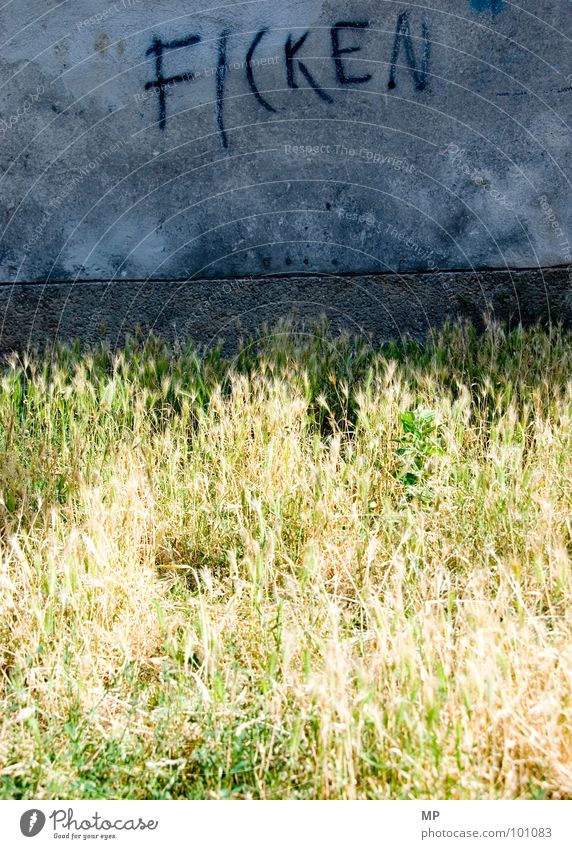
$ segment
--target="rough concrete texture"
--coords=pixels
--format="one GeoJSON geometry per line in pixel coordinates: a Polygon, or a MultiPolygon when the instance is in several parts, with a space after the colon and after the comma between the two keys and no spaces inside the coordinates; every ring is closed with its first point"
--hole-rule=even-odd
{"type": "Polygon", "coordinates": [[[81,340],[87,347],[102,342],[117,348],[128,337],[151,331],[171,343],[185,343],[190,339],[200,348],[209,348],[222,340],[227,351],[233,351],[239,339],[256,335],[265,325],[275,332],[280,320],[288,316],[298,328],[309,331],[325,317],[333,333],[344,331],[370,338],[374,343],[412,338],[422,342],[431,328],[437,328],[448,320],[466,319],[482,329],[486,314],[507,324],[562,323],[572,327],[572,292],[567,268],[515,272],[441,273],[401,275],[307,276],[220,279],[214,287],[212,280],[100,283],[0,286],[0,313],[4,318],[0,348],[3,353],[81,340]]]}
{"type": "MultiPolygon", "coordinates": [[[[214,5],[192,0],[16,0],[0,9],[2,40],[0,102],[0,279],[12,285],[0,347],[22,340],[30,306],[43,293],[33,325],[55,335],[58,323],[53,309],[65,290],[70,295],[59,326],[82,337],[92,325],[95,299],[107,317],[126,324],[175,313],[193,333],[207,325],[207,335],[240,316],[268,313],[267,295],[287,306],[317,283],[295,282],[297,274],[322,274],[316,299],[334,308],[340,291],[357,323],[414,332],[425,314],[440,322],[448,300],[432,295],[441,277],[422,276],[407,289],[373,285],[371,294],[333,275],[535,268],[571,265],[570,144],[572,3],[561,0],[433,0],[429,5],[389,0],[248,0],[214,5]],[[224,279],[283,275],[277,283],[254,282],[224,297],[224,279]],[[78,286],[79,281],[104,281],[103,287],[78,286]],[[391,320],[382,317],[391,297],[391,320]],[[50,291],[53,284],[64,281],[70,285],[50,291]]],[[[531,303],[543,302],[542,273],[530,276],[540,286],[531,303]]]]}

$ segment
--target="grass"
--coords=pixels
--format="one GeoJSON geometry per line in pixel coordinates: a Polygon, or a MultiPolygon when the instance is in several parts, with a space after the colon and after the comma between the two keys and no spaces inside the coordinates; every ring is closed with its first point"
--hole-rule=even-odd
{"type": "Polygon", "coordinates": [[[133,344],[115,356],[103,349],[84,356],[76,349],[5,366],[0,387],[0,794],[5,798],[572,798],[572,336],[561,329],[511,331],[493,326],[480,338],[469,328],[447,328],[421,349],[412,344],[376,350],[356,341],[295,333],[285,327],[244,347],[232,361],[217,351],[201,358],[191,351],[170,352],[156,340],[133,344]]]}

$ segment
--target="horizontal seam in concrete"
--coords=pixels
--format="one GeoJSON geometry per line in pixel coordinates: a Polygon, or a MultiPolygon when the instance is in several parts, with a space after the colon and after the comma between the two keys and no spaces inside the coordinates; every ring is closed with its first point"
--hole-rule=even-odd
{"type": "Polygon", "coordinates": [[[520,275],[528,273],[536,273],[566,271],[572,271],[570,265],[555,265],[551,266],[505,267],[485,267],[471,270],[466,268],[444,269],[431,269],[415,271],[365,272],[306,272],[286,271],[274,274],[258,275],[228,275],[212,278],[163,277],[159,278],[124,278],[113,280],[106,278],[85,278],[74,280],[68,278],[48,281],[0,281],[0,287],[37,286],[101,285],[118,286],[129,284],[195,283],[199,284],[214,283],[231,280],[246,281],[253,283],[261,283],[289,277],[300,279],[330,279],[335,280],[364,278],[381,280],[395,277],[413,278],[446,275],[462,275],[469,276],[488,275],[496,273],[520,275]]]}

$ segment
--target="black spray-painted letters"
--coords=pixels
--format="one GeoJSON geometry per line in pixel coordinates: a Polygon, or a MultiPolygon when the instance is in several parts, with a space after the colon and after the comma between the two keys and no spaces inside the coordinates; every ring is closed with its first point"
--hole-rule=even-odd
{"type": "MultiPolygon", "coordinates": [[[[399,69],[409,70],[416,91],[422,92],[429,88],[431,49],[429,28],[426,22],[421,23],[421,37],[413,36],[408,14],[404,12],[398,16],[392,52],[389,58],[389,78],[387,86],[390,90],[396,89],[399,69]]],[[[355,55],[362,51],[362,37],[370,27],[369,21],[338,21],[330,28],[330,55],[333,62],[336,84],[341,87],[357,86],[368,83],[373,77],[372,73],[355,73],[357,60],[355,55]]],[[[179,39],[164,42],[156,35],[145,54],[154,60],[155,79],[146,83],[146,90],[152,89],[158,92],[159,113],[157,123],[159,130],[165,130],[167,123],[167,89],[184,82],[191,83],[197,76],[193,70],[171,76],[165,76],[164,69],[167,54],[200,44],[201,36],[195,33],[179,39]]],[[[298,90],[302,79],[321,101],[331,105],[335,101],[326,86],[320,84],[304,59],[304,49],[312,30],[299,35],[288,34],[284,44],[284,59],[287,88],[298,90]]],[[[224,120],[225,87],[228,69],[227,55],[230,30],[224,29],[217,40],[216,91],[216,125],[222,146],[226,149],[229,143],[224,120]]],[[[277,109],[261,91],[255,77],[254,69],[257,63],[255,55],[269,29],[261,28],[250,43],[243,66],[246,72],[246,81],[258,104],[266,111],[276,113],[277,109]]]]}

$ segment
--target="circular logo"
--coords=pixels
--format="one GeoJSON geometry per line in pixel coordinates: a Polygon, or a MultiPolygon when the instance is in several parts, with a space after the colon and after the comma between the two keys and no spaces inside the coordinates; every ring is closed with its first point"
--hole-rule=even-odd
{"type": "Polygon", "coordinates": [[[20,828],[23,835],[29,837],[33,837],[39,834],[42,830],[46,822],[46,818],[43,812],[38,809],[32,809],[25,812],[20,819],[20,828]]]}

